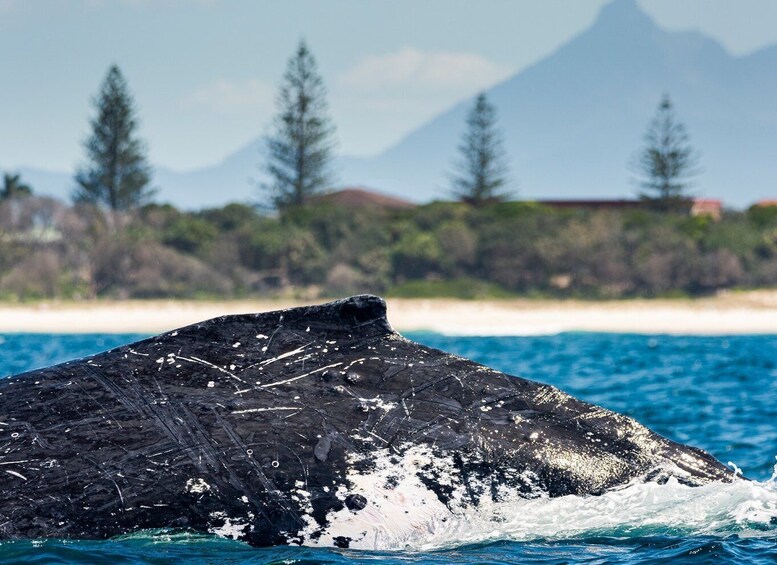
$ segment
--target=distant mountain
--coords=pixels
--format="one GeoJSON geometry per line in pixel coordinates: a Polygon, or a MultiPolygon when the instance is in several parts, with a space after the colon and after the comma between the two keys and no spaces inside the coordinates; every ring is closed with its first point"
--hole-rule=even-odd
{"type": "MultiPolygon", "coordinates": [[[[519,196],[533,198],[632,197],[636,189],[627,164],[642,145],[642,137],[663,93],[669,93],[695,147],[700,151],[702,172],[693,189],[699,195],[723,198],[726,203],[742,207],[761,197],[777,195],[777,45],[743,57],[733,57],[716,42],[696,32],[668,32],[658,27],[633,0],[617,0],[604,7],[594,25],[550,56],[486,92],[497,108],[519,196]]],[[[446,195],[450,168],[471,102],[465,101],[420,127],[384,153],[371,159],[344,159],[344,178],[420,201],[446,195]]]]}
{"type": "MultiPolygon", "coordinates": [[[[156,199],[161,202],[173,203],[179,208],[192,210],[210,207],[219,207],[229,202],[256,202],[260,196],[257,186],[257,179],[261,176],[258,167],[260,159],[260,144],[258,140],[245,146],[214,166],[182,172],[173,171],[165,168],[155,168],[152,184],[158,188],[156,199]]],[[[31,168],[20,168],[24,180],[30,184],[36,193],[51,195],[64,200],[68,200],[75,186],[71,174],[31,168]]]]}
{"type": "MultiPolygon", "coordinates": [[[[777,45],[742,57],[733,57],[719,44],[697,32],[671,32],[661,29],[640,9],[635,0],[616,0],[604,7],[593,25],[548,57],[487,91],[490,100],[497,107],[518,195],[527,198],[597,198],[633,196],[636,189],[627,165],[642,144],[642,137],[663,93],[670,93],[681,121],[687,126],[693,144],[700,152],[702,170],[694,190],[698,195],[723,198],[728,205],[744,206],[760,198],[777,195],[777,45]]],[[[369,187],[418,202],[447,196],[448,175],[472,100],[466,100],[421,126],[385,152],[372,158],[342,158],[338,164],[340,185],[369,187]]],[[[258,198],[248,179],[258,177],[259,141],[254,141],[215,166],[183,173],[159,169],[156,176],[161,199],[189,209],[258,198]]],[[[24,169],[22,173],[38,191],[67,196],[73,184],[68,177],[24,169]]]]}

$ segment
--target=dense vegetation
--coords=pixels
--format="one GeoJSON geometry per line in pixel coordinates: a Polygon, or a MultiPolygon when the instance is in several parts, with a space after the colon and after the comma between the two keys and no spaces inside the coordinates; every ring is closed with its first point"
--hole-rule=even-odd
{"type": "Polygon", "coordinates": [[[95,98],[91,134],[85,142],[86,161],[76,174],[72,206],[38,195],[16,175],[5,173],[0,191],[0,300],[178,297],[237,297],[293,294],[310,298],[368,292],[402,296],[498,297],[519,295],[606,298],[710,293],[723,288],[777,285],[777,208],[757,208],[745,213],[727,213],[721,221],[687,215],[686,181],[694,174],[695,154],[667,96],[663,98],[635,166],[642,179],[644,208],[628,210],[555,209],[524,202],[507,202],[510,180],[495,108],[480,93],[468,115],[451,176],[451,195],[459,202],[438,202],[416,207],[338,205],[320,196],[332,185],[331,162],[335,146],[334,127],[327,115],[326,91],[312,54],[303,41],[289,60],[277,98],[277,113],[260,168],[269,176],[260,193],[275,212],[240,204],[190,213],[154,202],[153,172],[146,159],[146,145],[137,135],[138,116],[127,83],[117,65],[111,66],[95,98]]]}
{"type": "Polygon", "coordinates": [[[730,287],[777,286],[777,207],[754,208],[746,212],[727,212],[721,220],[640,209],[614,211],[558,210],[531,203],[505,202],[476,207],[454,202],[439,202],[400,210],[340,207],[324,203],[291,208],[280,215],[267,215],[250,206],[239,204],[187,213],[166,205],[149,204],[132,212],[112,212],[82,203],[69,206],[50,198],[19,196],[0,200],[0,299],[17,300],[50,298],[83,299],[97,297],[231,297],[293,295],[312,298],[370,291],[390,295],[475,297],[520,295],[600,298],[681,294],[698,295],[730,287]]]}

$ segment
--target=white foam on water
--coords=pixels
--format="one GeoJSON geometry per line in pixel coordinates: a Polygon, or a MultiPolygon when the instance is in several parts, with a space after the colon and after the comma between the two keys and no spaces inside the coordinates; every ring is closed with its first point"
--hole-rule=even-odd
{"type": "Polygon", "coordinates": [[[528,500],[517,500],[502,504],[481,504],[475,512],[465,514],[444,524],[433,524],[433,533],[426,539],[413,540],[411,547],[426,550],[498,540],[526,541],[539,540],[563,540],[604,536],[625,537],[667,534],[683,535],[724,536],[735,534],[745,537],[773,537],[777,531],[777,483],[740,481],[732,483],[715,483],[699,487],[687,487],[670,478],[666,484],[638,483],[597,496],[569,496],[528,500]]]}
{"type": "MultiPolygon", "coordinates": [[[[368,502],[366,508],[356,511],[342,509],[327,516],[329,523],[320,536],[311,538],[316,525],[310,520],[305,545],[331,546],[333,538],[341,536],[349,538],[352,549],[409,550],[426,551],[500,540],[520,541],[581,539],[595,537],[638,537],[650,535],[713,536],[774,537],[777,532],[777,466],[773,478],[764,482],[737,480],[732,483],[713,483],[699,487],[684,486],[672,477],[664,484],[636,481],[598,496],[576,496],[523,498],[516,493],[501,492],[499,502],[494,502],[489,494],[482,496],[477,505],[456,502],[466,500],[459,488],[454,488],[453,504],[443,505],[418,477],[429,462],[429,454],[417,449],[406,452],[400,461],[390,464],[388,458],[381,458],[371,473],[348,475],[353,487],[349,492],[363,495],[368,502]],[[384,486],[388,476],[399,477],[395,487],[388,489],[384,486]]],[[[442,457],[434,460],[436,468],[454,470],[442,457]]],[[[458,483],[455,476],[450,476],[452,486],[458,483]]]]}
{"type": "MultiPolygon", "coordinates": [[[[353,488],[340,487],[336,495],[344,501],[349,493],[363,494],[368,504],[357,512],[344,508],[328,515],[329,525],[316,537],[309,537],[319,526],[309,517],[304,545],[332,547],[334,537],[350,537],[350,549],[430,551],[504,540],[523,542],[586,539],[597,537],[625,538],[664,535],[683,537],[693,536],[773,538],[777,535],[777,464],[772,478],[763,482],[740,480],[730,483],[713,483],[698,487],[684,486],[672,477],[664,484],[635,482],[598,496],[576,496],[524,498],[507,494],[500,503],[488,496],[481,497],[478,505],[459,505],[450,510],[425,486],[418,476],[431,462],[429,452],[417,448],[392,461],[383,457],[369,474],[348,474],[353,488]],[[399,481],[390,488],[385,484],[389,476],[399,481]]],[[[199,534],[186,534],[165,530],[148,530],[119,538],[186,541],[192,536],[199,539],[199,534]]],[[[210,530],[219,537],[238,539],[251,523],[235,522],[222,513],[224,526],[210,530]]],[[[455,498],[463,494],[456,485],[455,472],[444,458],[434,460],[437,470],[448,468],[455,498]]],[[[303,506],[310,503],[306,496],[303,506]]]]}

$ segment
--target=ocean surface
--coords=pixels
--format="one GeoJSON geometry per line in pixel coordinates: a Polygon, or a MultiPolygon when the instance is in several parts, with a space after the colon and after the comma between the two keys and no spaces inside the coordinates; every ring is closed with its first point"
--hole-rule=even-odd
{"type": "MultiPolygon", "coordinates": [[[[480,515],[454,538],[387,551],[326,550],[290,547],[258,549],[233,541],[186,533],[162,531],[146,532],[107,541],[44,540],[0,542],[0,563],[352,563],[359,562],[401,564],[414,563],[777,563],[777,336],[688,337],[611,334],[571,333],[549,336],[517,337],[448,337],[432,334],[416,334],[407,336],[425,344],[462,355],[509,373],[552,384],[582,399],[627,414],[667,437],[703,448],[754,480],[731,485],[714,485],[693,489],[678,484],[633,486],[598,497],[568,497],[533,500],[516,508],[513,518],[498,524],[480,515]]],[[[137,335],[0,335],[0,377],[109,349],[145,337],[137,335]]]]}

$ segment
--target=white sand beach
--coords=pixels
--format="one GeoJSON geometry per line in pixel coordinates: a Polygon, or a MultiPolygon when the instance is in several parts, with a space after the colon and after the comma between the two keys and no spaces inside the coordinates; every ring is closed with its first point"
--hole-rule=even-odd
{"type": "MultiPolygon", "coordinates": [[[[764,333],[777,333],[777,291],[755,291],[723,294],[717,297],[697,299],[601,301],[506,300],[466,301],[443,299],[388,299],[389,320],[397,331],[429,331],[454,335],[529,335],[576,331],[718,335],[764,333]]],[[[221,315],[276,310],[306,303],[288,300],[284,301],[245,300],[217,302],[195,301],[103,301],[70,303],[0,304],[0,333],[158,333],[221,315]]]]}

